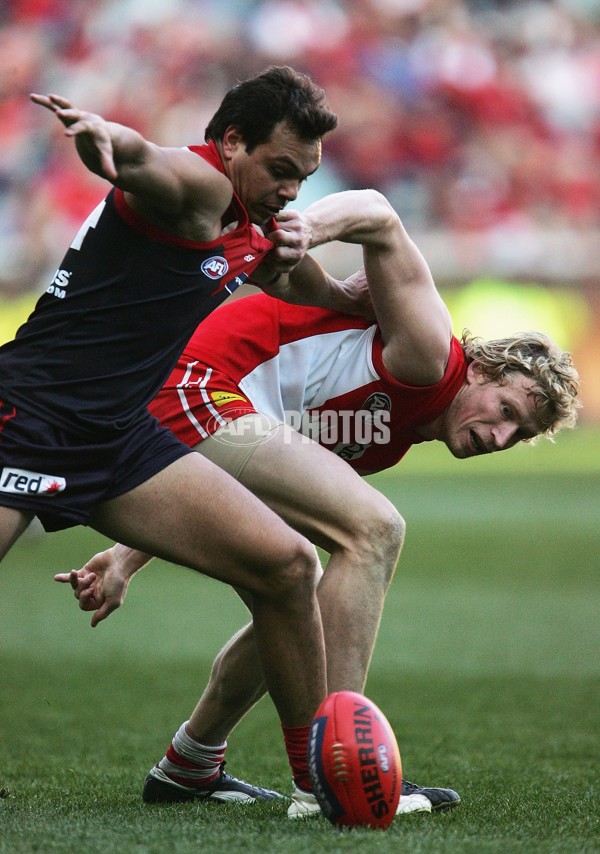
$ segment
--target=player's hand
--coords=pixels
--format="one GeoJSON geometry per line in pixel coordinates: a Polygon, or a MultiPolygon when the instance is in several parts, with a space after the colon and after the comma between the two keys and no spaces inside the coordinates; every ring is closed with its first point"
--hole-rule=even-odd
{"type": "Polygon", "coordinates": [[[341,310],[346,313],[362,317],[368,320],[376,320],[374,309],[364,268],[363,267],[345,280],[342,284],[347,301],[341,310]]]}
{"type": "Polygon", "coordinates": [[[282,273],[287,273],[301,261],[309,247],[312,234],[312,229],[307,220],[301,212],[293,210],[283,210],[276,216],[277,229],[264,235],[275,245],[266,262],[282,273]]]}
{"type": "Polygon", "coordinates": [[[81,610],[94,612],[91,622],[93,628],[121,605],[125,598],[130,577],[123,564],[116,556],[112,548],[94,555],[79,571],[74,569],[69,572],[56,574],[54,578],[58,582],[70,585],[81,610]]]}
{"type": "Polygon", "coordinates": [[[101,116],[74,108],[66,98],[55,94],[41,95],[33,93],[29,96],[33,102],[53,112],[66,128],[65,135],[77,138],[77,145],[79,153],[83,161],[91,170],[112,182],[117,181],[118,175],[114,160],[113,144],[108,124],[101,116]]]}

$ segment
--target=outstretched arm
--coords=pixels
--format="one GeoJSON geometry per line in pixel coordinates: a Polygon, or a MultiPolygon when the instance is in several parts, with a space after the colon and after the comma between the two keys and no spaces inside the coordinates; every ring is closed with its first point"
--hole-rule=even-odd
{"type": "MultiPolygon", "coordinates": [[[[449,313],[436,287],[425,259],[408,235],[395,211],[383,195],[373,190],[362,190],[333,194],[311,205],[304,213],[312,232],[311,247],[333,240],[362,244],[365,276],[384,343],[384,361],[391,374],[403,382],[416,385],[428,385],[439,381],[443,375],[448,358],[452,328],[449,313]]],[[[361,279],[353,276],[355,286],[361,279]]]]}
{"type": "Polygon", "coordinates": [[[31,101],[51,111],[64,126],[66,136],[73,137],[81,160],[89,170],[106,179],[129,194],[128,200],[136,210],[145,215],[163,217],[172,222],[200,221],[202,217],[217,220],[231,201],[232,189],[228,179],[188,149],[160,147],[148,141],[139,133],[131,128],[106,120],[99,115],[76,108],[64,97],[54,94],[47,95],[31,94],[31,101]]]}

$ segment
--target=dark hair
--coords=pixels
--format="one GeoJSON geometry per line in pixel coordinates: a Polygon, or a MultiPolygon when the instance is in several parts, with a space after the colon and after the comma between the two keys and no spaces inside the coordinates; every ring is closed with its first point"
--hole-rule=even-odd
{"type": "Polygon", "coordinates": [[[328,109],[325,102],[325,92],[307,76],[287,66],[274,66],[232,87],[225,96],[220,106],[206,128],[205,141],[222,139],[228,127],[235,126],[242,136],[249,154],[256,146],[268,141],[276,125],[284,121],[304,140],[318,139],[337,126],[337,116],[328,109]]]}

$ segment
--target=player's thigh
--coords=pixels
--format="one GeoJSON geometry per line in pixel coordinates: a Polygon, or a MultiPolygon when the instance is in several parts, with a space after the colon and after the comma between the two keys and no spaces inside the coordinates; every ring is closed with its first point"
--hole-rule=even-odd
{"type": "Polygon", "coordinates": [[[7,554],[10,549],[27,527],[33,518],[33,514],[24,512],[12,507],[4,506],[0,506],[0,560],[7,554]]]}
{"type": "Polygon", "coordinates": [[[93,527],[110,537],[165,559],[191,567],[221,580],[258,592],[279,571],[299,560],[316,561],[312,547],[261,501],[226,473],[198,454],[188,454],[134,489],[105,503],[98,508],[92,520],[93,527]]]}
{"type": "Polygon", "coordinates": [[[278,513],[290,525],[327,551],[351,544],[363,522],[394,511],[385,498],[368,484],[344,461],[331,452],[286,425],[280,425],[271,434],[268,440],[258,444],[239,476],[240,482],[278,513]]]}

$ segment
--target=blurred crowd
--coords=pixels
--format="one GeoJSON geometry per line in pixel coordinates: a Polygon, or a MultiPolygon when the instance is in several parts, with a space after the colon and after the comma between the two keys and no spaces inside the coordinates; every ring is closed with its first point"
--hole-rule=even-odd
{"type": "MultiPolygon", "coordinates": [[[[132,126],[157,143],[175,146],[202,142],[205,126],[229,86],[271,64],[289,64],[310,74],[326,90],[330,106],[340,116],[339,128],[325,141],[323,168],[307,183],[305,198],[348,187],[376,187],[386,194],[410,228],[425,234],[484,237],[506,254],[524,253],[536,234],[595,234],[600,224],[600,1],[592,0],[228,0],[3,0],[0,9],[0,294],[11,295],[43,287],[85,215],[106,192],[106,184],[83,168],[55,120],[28,100],[29,92],[58,92],[84,108],[132,126]]],[[[448,259],[451,274],[457,264],[448,259]]]]}

